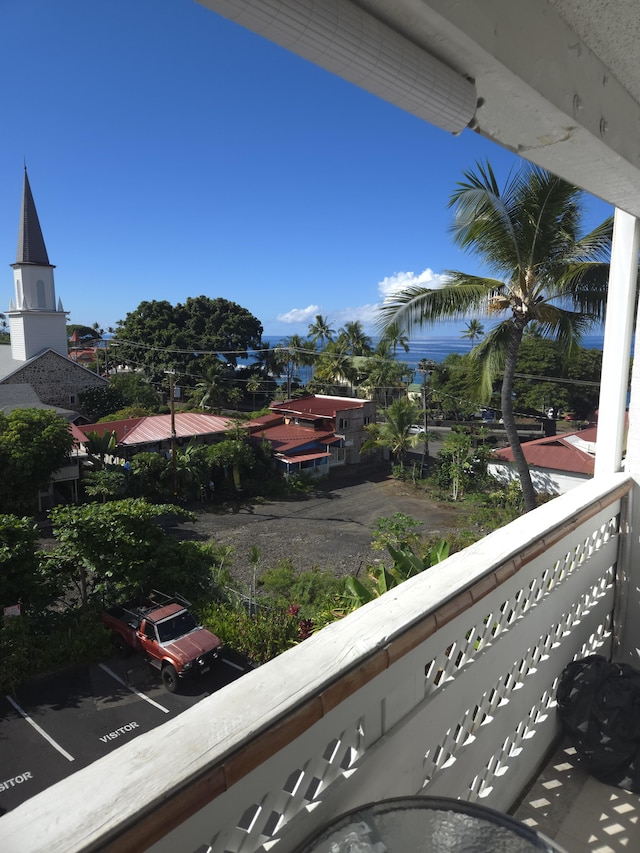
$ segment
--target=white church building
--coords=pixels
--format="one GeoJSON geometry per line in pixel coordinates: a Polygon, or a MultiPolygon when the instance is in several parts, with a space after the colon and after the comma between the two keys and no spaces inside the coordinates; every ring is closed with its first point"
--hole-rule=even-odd
{"type": "Polygon", "coordinates": [[[11,265],[14,276],[14,294],[5,313],[9,321],[10,345],[0,346],[0,411],[7,413],[16,408],[54,408],[70,421],[79,418],[78,403],[80,393],[88,388],[106,384],[107,380],[69,359],[66,326],[67,315],[60,299],[56,299],[54,276],[54,265],[50,263],[25,166],[16,262],[11,265]]]}

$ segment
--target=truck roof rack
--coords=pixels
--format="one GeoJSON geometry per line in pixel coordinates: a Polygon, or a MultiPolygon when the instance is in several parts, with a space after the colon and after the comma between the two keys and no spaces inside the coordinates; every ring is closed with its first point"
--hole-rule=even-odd
{"type": "Polygon", "coordinates": [[[187,607],[192,606],[192,603],[175,591],[173,595],[169,595],[153,588],[148,597],[149,600],[153,606],[164,606],[175,603],[187,607]]]}

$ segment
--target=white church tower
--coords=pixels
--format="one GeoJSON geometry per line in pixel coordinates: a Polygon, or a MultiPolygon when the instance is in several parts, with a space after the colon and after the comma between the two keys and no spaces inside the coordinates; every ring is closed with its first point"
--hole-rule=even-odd
{"type": "Polygon", "coordinates": [[[24,183],[18,240],[17,259],[13,265],[15,296],[12,300],[8,312],[12,358],[18,361],[27,361],[45,350],[51,349],[67,358],[68,352],[65,312],[60,301],[56,304],[53,266],[49,261],[25,166],[24,183]]]}

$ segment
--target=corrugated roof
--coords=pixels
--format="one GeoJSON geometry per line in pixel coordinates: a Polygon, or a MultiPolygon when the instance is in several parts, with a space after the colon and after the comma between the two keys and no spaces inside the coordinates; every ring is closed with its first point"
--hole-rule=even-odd
{"type": "Polygon", "coordinates": [[[312,444],[319,445],[333,443],[336,439],[335,433],[331,431],[319,431],[292,424],[280,424],[260,431],[256,436],[268,440],[276,451],[284,451],[296,447],[301,447],[312,444]]]}
{"type": "Polygon", "coordinates": [[[293,464],[313,460],[313,459],[329,457],[332,454],[329,452],[317,452],[313,453],[309,453],[296,455],[284,455],[280,458],[289,464],[293,464]]]}
{"type": "Polygon", "coordinates": [[[266,414],[246,422],[243,425],[248,428],[253,432],[258,428],[264,428],[268,426],[272,426],[282,422],[283,417],[282,413],[277,413],[266,414]]]}
{"type": "MultiPolygon", "coordinates": [[[[131,418],[126,420],[83,425],[81,430],[86,434],[96,432],[101,435],[105,432],[116,432],[119,446],[131,446],[170,440],[172,436],[170,414],[137,418],[131,418]]],[[[194,436],[221,433],[225,432],[235,425],[233,419],[203,413],[187,412],[175,413],[175,428],[176,438],[190,438],[194,436]]]]}
{"type": "MultiPolygon", "coordinates": [[[[590,428],[572,433],[543,438],[523,443],[522,447],[525,458],[530,467],[543,468],[589,475],[593,475],[595,458],[593,454],[588,452],[586,446],[596,441],[597,427],[590,428]]],[[[493,452],[493,457],[506,462],[513,462],[513,453],[510,447],[493,452]]]]}
{"type": "Polygon", "coordinates": [[[362,409],[367,401],[352,398],[330,397],[325,397],[318,395],[309,396],[271,404],[270,408],[275,411],[284,412],[303,417],[336,417],[337,412],[358,409],[362,409]]]}

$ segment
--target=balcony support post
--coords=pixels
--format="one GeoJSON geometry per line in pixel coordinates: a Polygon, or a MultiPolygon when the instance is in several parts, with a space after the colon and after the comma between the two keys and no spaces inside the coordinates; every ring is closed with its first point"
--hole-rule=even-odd
{"type": "MultiPolygon", "coordinates": [[[[615,214],[604,341],[598,419],[598,436],[596,446],[595,477],[622,471],[623,461],[628,380],[638,272],[638,254],[640,246],[640,220],[617,208],[615,214]]],[[[640,418],[632,416],[630,410],[628,449],[626,471],[640,473],[640,418]],[[637,440],[632,441],[632,430],[637,440]]],[[[637,412],[640,415],[640,363],[636,363],[635,392],[637,412]]],[[[634,384],[632,380],[632,405],[634,398],[634,384]]]]}

